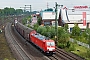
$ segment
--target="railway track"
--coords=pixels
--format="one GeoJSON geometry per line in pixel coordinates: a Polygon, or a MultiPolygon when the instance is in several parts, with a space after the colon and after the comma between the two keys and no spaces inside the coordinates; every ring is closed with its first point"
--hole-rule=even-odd
{"type": "Polygon", "coordinates": [[[46,56],[50,59],[48,60],[86,60],[82,58],[73,54],[65,52],[65,51],[56,47],[56,54],[55,54],[51,56],[46,56]]]}
{"type": "Polygon", "coordinates": [[[64,60],[62,58],[55,55],[51,55],[53,56],[48,56],[49,60],[64,60]]]}
{"type": "Polygon", "coordinates": [[[23,49],[20,45],[16,40],[16,38],[14,38],[14,37],[11,31],[12,31],[10,25],[11,24],[8,24],[5,29],[6,30],[5,34],[9,36],[5,37],[7,38],[9,45],[11,48],[12,52],[14,52],[14,56],[15,55],[17,60],[31,60],[30,56],[28,56],[28,55],[23,49]]]}
{"type": "Polygon", "coordinates": [[[63,50],[56,47],[56,53],[58,54],[55,54],[61,57],[65,60],[86,60],[78,56],[74,55],[68,53],[63,50]]]}

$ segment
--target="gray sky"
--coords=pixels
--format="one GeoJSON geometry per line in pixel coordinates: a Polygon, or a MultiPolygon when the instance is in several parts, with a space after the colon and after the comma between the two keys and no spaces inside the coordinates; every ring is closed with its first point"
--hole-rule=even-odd
{"type": "Polygon", "coordinates": [[[32,5],[32,9],[33,11],[36,10],[41,10],[42,8],[42,10],[47,8],[47,1],[50,8],[51,8],[55,6],[55,2],[56,2],[61,5],[61,4],[67,7],[72,7],[78,5],[85,5],[90,6],[90,0],[0,0],[0,9],[2,9],[6,7],[11,7],[17,9],[21,8],[19,7],[24,7],[26,5],[32,5]]]}

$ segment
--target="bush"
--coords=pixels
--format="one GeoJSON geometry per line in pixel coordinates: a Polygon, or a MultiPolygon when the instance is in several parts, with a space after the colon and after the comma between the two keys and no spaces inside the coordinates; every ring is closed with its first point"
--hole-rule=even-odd
{"type": "Polygon", "coordinates": [[[64,47],[65,49],[65,44],[59,43],[57,43],[57,45],[58,47],[63,49],[64,47]]]}
{"type": "Polygon", "coordinates": [[[28,23],[27,27],[32,28],[28,23]]]}
{"type": "Polygon", "coordinates": [[[88,59],[89,57],[90,59],[90,48],[88,51],[87,49],[87,54],[86,54],[88,59]]]}
{"type": "Polygon", "coordinates": [[[69,51],[74,51],[75,50],[75,46],[73,45],[72,44],[69,48],[69,51]]]}
{"type": "Polygon", "coordinates": [[[70,42],[68,40],[67,45],[66,47],[69,48],[70,46],[70,42]]]}
{"type": "Polygon", "coordinates": [[[59,27],[61,28],[58,28],[58,39],[59,43],[63,43],[66,44],[69,40],[69,35],[65,30],[63,27],[59,27]]]}
{"type": "Polygon", "coordinates": [[[27,22],[28,21],[24,18],[22,21],[23,24],[25,25],[27,22]]]}
{"type": "Polygon", "coordinates": [[[50,38],[53,38],[55,35],[55,28],[53,27],[49,27],[48,29],[47,27],[47,31],[48,33],[50,38]]]}
{"type": "Polygon", "coordinates": [[[38,24],[34,24],[34,25],[33,29],[37,30],[39,26],[38,24]]]}
{"type": "Polygon", "coordinates": [[[45,31],[46,32],[47,32],[46,28],[42,26],[40,26],[37,28],[37,32],[43,35],[46,35],[45,31]]]}

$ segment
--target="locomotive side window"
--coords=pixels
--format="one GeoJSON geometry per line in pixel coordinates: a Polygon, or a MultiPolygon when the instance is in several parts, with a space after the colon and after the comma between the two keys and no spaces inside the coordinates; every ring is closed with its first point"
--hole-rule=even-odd
{"type": "Polygon", "coordinates": [[[47,46],[55,46],[55,43],[53,42],[47,42],[47,46]]]}

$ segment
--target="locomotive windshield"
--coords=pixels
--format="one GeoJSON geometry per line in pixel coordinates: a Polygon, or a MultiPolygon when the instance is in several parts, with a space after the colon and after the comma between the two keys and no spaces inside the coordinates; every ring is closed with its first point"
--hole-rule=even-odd
{"type": "Polygon", "coordinates": [[[47,42],[47,46],[55,46],[55,43],[53,42],[47,42]]]}

